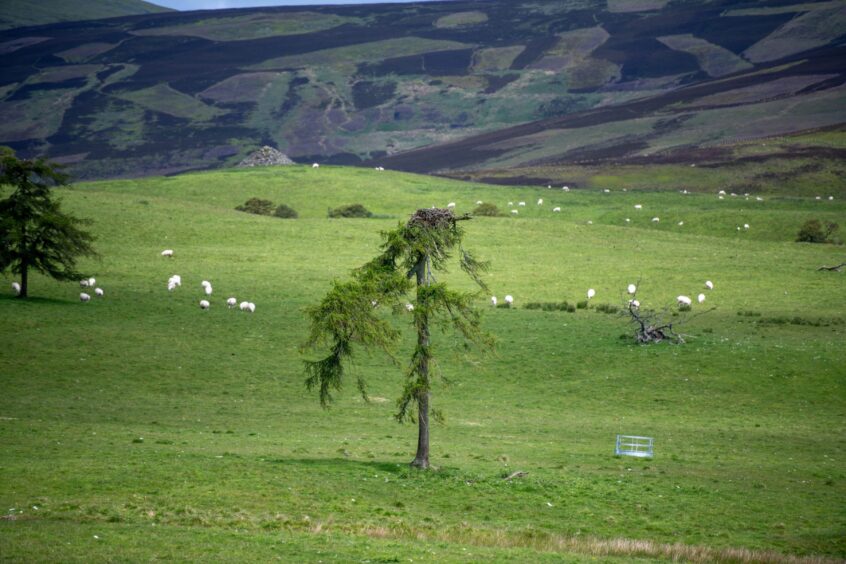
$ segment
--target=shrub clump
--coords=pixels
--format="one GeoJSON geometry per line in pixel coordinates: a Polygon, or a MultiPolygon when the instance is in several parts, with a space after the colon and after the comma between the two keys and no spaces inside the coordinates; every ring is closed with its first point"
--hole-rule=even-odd
{"type": "Polygon", "coordinates": [[[576,306],[565,301],[561,302],[532,302],[525,304],[524,309],[548,311],[560,311],[575,312],[576,306]]]}
{"type": "Polygon", "coordinates": [[[269,200],[254,197],[249,199],[242,205],[236,207],[235,210],[260,215],[270,215],[273,211],[273,203],[269,200]]]}
{"type": "Polygon", "coordinates": [[[497,217],[502,215],[500,211],[496,205],[491,203],[481,203],[473,210],[472,214],[478,216],[497,217]]]}
{"type": "Polygon", "coordinates": [[[276,217],[288,219],[295,219],[298,217],[298,213],[294,209],[289,206],[285,204],[281,204],[277,206],[274,212],[274,216],[276,217]]]}
{"type": "Polygon", "coordinates": [[[803,224],[798,233],[796,242],[821,243],[833,243],[831,236],[840,227],[836,223],[828,221],[824,223],[817,219],[810,219],[803,224]]]}
{"type": "Polygon", "coordinates": [[[328,218],[369,218],[374,215],[361,204],[349,204],[351,205],[342,206],[334,209],[330,209],[328,213],[328,218]]]}

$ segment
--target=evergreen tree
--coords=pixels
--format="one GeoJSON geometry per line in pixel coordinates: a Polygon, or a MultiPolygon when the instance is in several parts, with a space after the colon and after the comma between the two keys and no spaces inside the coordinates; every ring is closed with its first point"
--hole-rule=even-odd
{"type": "Polygon", "coordinates": [[[33,269],[58,280],[78,280],[85,276],[76,269],[76,257],[81,256],[97,256],[92,246],[93,236],[81,227],[91,223],[62,212],[59,203],[51,193],[52,186],[67,184],[67,177],[42,159],[32,160],[20,160],[8,147],[1,147],[0,152],[0,186],[10,186],[14,189],[8,197],[0,201],[0,272],[10,269],[21,277],[19,297],[24,298],[28,296],[29,271],[33,269]]]}
{"type": "MultiPolygon", "coordinates": [[[[452,250],[457,247],[460,267],[483,289],[487,289],[480,276],[487,266],[462,248],[463,231],[456,222],[470,217],[455,217],[449,209],[421,209],[416,212],[407,223],[383,235],[382,253],[353,272],[350,281],[334,281],[331,289],[319,304],[308,309],[312,330],[303,348],[313,349],[328,345],[329,353],[319,360],[305,360],[307,389],[318,389],[321,404],[326,408],[332,400],[331,391],[341,389],[345,366],[352,358],[354,345],[379,348],[391,356],[394,345],[399,341],[400,333],[387,319],[378,315],[379,308],[390,307],[394,314],[411,309],[417,341],[406,375],[406,383],[397,404],[397,421],[414,420],[413,407],[417,405],[418,441],[416,456],[410,465],[420,468],[429,468],[429,416],[439,417],[438,412],[430,408],[433,360],[430,338],[432,325],[446,325],[463,338],[465,346],[475,343],[486,347],[492,345],[492,338],[481,330],[479,314],[473,305],[476,294],[456,291],[435,280],[433,272],[445,271],[452,250]],[[406,307],[406,296],[416,285],[416,298],[410,302],[413,309],[406,307]]],[[[359,392],[367,400],[366,383],[360,375],[357,381],[359,392]]]]}

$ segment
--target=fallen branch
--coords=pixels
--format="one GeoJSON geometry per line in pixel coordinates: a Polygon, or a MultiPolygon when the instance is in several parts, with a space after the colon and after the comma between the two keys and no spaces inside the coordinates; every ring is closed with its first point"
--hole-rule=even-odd
{"type": "Polygon", "coordinates": [[[846,266],[846,262],[845,262],[835,266],[822,266],[817,270],[820,271],[835,271],[840,272],[841,268],[845,267],[846,266]]]}
{"type": "Polygon", "coordinates": [[[520,478],[525,477],[528,473],[529,472],[521,471],[516,471],[504,479],[504,481],[509,481],[515,478],[520,478]]]}

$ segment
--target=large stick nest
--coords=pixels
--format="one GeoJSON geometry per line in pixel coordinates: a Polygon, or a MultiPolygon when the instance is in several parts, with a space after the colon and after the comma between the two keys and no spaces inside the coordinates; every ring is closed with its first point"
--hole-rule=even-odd
{"type": "Polygon", "coordinates": [[[408,222],[408,226],[419,226],[431,229],[443,229],[451,227],[457,219],[450,209],[438,208],[426,208],[422,209],[418,209],[410,218],[408,222]]]}

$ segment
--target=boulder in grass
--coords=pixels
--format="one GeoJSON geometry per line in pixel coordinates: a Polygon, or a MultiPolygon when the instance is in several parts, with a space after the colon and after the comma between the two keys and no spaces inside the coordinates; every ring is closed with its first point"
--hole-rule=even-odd
{"type": "Polygon", "coordinates": [[[296,164],[288,156],[274,148],[268,146],[264,146],[249,155],[236,166],[241,167],[272,166],[283,166],[296,164]]]}

